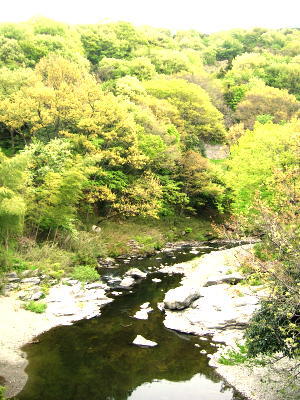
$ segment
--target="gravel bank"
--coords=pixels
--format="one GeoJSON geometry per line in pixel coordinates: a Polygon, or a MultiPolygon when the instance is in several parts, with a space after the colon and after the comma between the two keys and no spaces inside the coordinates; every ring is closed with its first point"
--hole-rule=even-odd
{"type": "Polygon", "coordinates": [[[95,316],[100,314],[100,307],[114,300],[105,296],[104,291],[100,291],[100,297],[94,290],[78,290],[78,288],[62,285],[58,285],[50,290],[50,294],[43,301],[49,304],[45,313],[39,314],[23,309],[24,302],[18,299],[20,291],[10,292],[8,296],[0,296],[0,313],[1,317],[0,332],[0,377],[4,378],[4,382],[7,390],[5,395],[9,398],[14,396],[21,391],[27,380],[27,376],[25,370],[27,363],[25,355],[21,350],[22,346],[32,341],[35,337],[48,330],[56,326],[63,325],[69,325],[73,322],[78,320],[95,316]]]}

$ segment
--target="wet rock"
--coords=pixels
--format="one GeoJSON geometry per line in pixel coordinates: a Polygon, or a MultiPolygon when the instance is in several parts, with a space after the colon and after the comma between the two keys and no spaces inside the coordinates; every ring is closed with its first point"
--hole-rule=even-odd
{"type": "Polygon", "coordinates": [[[200,296],[200,290],[197,288],[192,287],[188,286],[180,286],[180,287],[173,289],[170,290],[166,293],[164,301],[164,307],[171,310],[181,310],[188,307],[194,300],[199,298],[200,296]]]}
{"type": "Polygon", "coordinates": [[[118,286],[119,288],[128,289],[132,287],[136,282],[134,278],[130,276],[125,276],[127,277],[124,277],[121,281],[118,286]]]}
{"type": "Polygon", "coordinates": [[[115,296],[118,296],[122,294],[122,292],[114,291],[112,291],[111,294],[115,296]]]}
{"type": "Polygon", "coordinates": [[[142,336],[141,335],[137,335],[133,342],[131,342],[135,345],[143,347],[153,347],[157,346],[157,343],[153,341],[146,339],[142,336]]]}
{"type": "Polygon", "coordinates": [[[158,278],[154,278],[153,277],[152,282],[158,283],[162,281],[162,280],[158,278]]]}
{"type": "Polygon", "coordinates": [[[188,253],[192,254],[196,254],[195,255],[199,254],[199,250],[193,249],[188,253]]]}
{"type": "Polygon", "coordinates": [[[135,279],[142,279],[146,278],[147,274],[148,273],[143,272],[137,268],[131,268],[131,269],[127,271],[125,275],[131,277],[135,279]]]}
{"type": "Polygon", "coordinates": [[[147,320],[148,318],[148,313],[152,311],[153,310],[150,306],[149,308],[145,308],[140,310],[135,313],[133,317],[137,319],[147,320]]]}

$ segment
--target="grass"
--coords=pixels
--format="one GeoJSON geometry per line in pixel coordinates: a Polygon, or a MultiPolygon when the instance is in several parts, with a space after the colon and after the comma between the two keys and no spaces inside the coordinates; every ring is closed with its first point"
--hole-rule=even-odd
{"type": "Polygon", "coordinates": [[[71,276],[83,281],[100,279],[94,270],[98,263],[98,258],[108,256],[114,257],[125,254],[130,254],[133,250],[130,244],[131,239],[136,241],[139,246],[138,252],[147,254],[161,248],[168,242],[197,240],[202,242],[210,237],[216,237],[211,225],[210,214],[202,217],[185,216],[165,217],[158,219],[146,219],[141,217],[113,220],[105,220],[98,224],[102,232],[93,232],[89,229],[77,232],[76,237],[61,237],[57,243],[48,242],[36,243],[33,239],[25,237],[19,239],[19,243],[15,244],[13,248],[0,253],[0,273],[14,270],[20,273],[25,270],[30,270],[44,273],[57,280],[65,276],[71,276]]]}
{"type": "Polygon", "coordinates": [[[44,313],[47,307],[47,306],[45,303],[33,301],[28,301],[30,302],[25,303],[24,307],[25,309],[26,310],[37,313],[44,313]]]}
{"type": "Polygon", "coordinates": [[[210,219],[180,216],[177,217],[167,217],[157,220],[153,219],[133,218],[124,220],[106,221],[100,224],[102,230],[101,234],[105,242],[106,251],[108,255],[113,257],[130,252],[129,240],[134,239],[142,246],[142,252],[150,252],[161,247],[167,242],[186,240],[186,241],[195,240],[202,241],[213,235],[210,219]]]}
{"type": "Polygon", "coordinates": [[[93,282],[99,280],[100,277],[96,270],[95,271],[94,267],[86,265],[81,265],[83,266],[78,266],[74,267],[72,274],[72,277],[82,282],[93,282]]]}

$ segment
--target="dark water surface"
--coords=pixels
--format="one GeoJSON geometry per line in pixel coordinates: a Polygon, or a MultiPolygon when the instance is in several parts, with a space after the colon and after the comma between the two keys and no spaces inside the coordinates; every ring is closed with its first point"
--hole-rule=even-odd
{"type": "MultiPolygon", "coordinates": [[[[88,320],[80,321],[71,326],[63,326],[55,328],[39,336],[40,343],[24,346],[29,362],[26,372],[29,376],[28,382],[22,392],[17,396],[18,400],[180,400],[224,400],[243,399],[224,383],[208,364],[209,359],[204,355],[200,354],[200,350],[204,349],[211,354],[216,351],[216,347],[212,346],[209,340],[204,340],[195,336],[181,334],[165,329],[162,323],[163,315],[155,305],[162,300],[166,291],[179,285],[180,277],[154,272],[134,288],[131,294],[126,291],[103,309],[101,316],[88,320]],[[154,309],[149,315],[149,320],[137,320],[132,317],[142,304],[149,301],[154,309]],[[146,338],[157,342],[159,346],[152,348],[141,348],[131,344],[138,333],[146,338]],[[163,279],[158,283],[152,282],[153,277],[163,279]],[[197,343],[201,347],[194,347],[197,343]]],[[[196,256],[189,252],[190,248],[186,247],[173,253],[159,254],[144,260],[133,261],[114,270],[106,269],[103,273],[107,280],[129,267],[136,266],[144,270],[158,267],[161,263],[169,264],[190,259],[196,256]]],[[[212,249],[199,249],[201,254],[212,249]]]]}

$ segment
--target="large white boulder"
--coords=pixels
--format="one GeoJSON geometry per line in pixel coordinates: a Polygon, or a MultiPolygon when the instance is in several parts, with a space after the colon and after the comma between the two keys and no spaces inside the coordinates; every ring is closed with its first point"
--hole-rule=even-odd
{"type": "Polygon", "coordinates": [[[200,290],[197,288],[189,286],[180,286],[180,287],[173,289],[169,290],[166,294],[164,300],[164,306],[166,309],[175,310],[181,310],[188,307],[192,302],[200,297],[200,290]]]}

